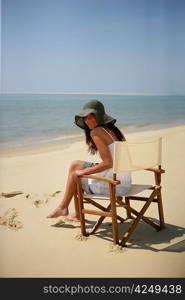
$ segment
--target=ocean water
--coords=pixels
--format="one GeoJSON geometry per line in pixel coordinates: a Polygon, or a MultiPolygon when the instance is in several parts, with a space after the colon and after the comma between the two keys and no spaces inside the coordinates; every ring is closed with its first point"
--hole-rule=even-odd
{"type": "Polygon", "coordinates": [[[106,112],[117,119],[117,126],[124,128],[125,133],[131,131],[164,127],[183,124],[185,123],[185,96],[154,96],[100,95],[91,95],[37,94],[0,94],[0,150],[10,150],[36,145],[51,143],[55,143],[59,141],[73,140],[83,135],[83,131],[74,124],[74,115],[80,111],[85,103],[93,98],[99,100],[104,104],[106,112]]]}

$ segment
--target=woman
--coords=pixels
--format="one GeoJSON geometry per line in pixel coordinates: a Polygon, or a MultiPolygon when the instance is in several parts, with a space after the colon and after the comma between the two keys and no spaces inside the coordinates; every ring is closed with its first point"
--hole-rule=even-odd
{"type": "MultiPolygon", "coordinates": [[[[106,177],[112,177],[113,155],[114,141],[125,141],[125,138],[119,129],[114,124],[117,120],[106,114],[103,104],[100,101],[92,100],[84,105],[83,109],[79,114],[75,116],[75,124],[85,131],[86,141],[90,153],[94,154],[98,151],[102,161],[99,163],[93,163],[79,160],[73,161],[70,167],[65,191],[64,196],[58,207],[50,214],[49,213],[48,218],[53,218],[61,216],[65,216],[67,220],[79,221],[78,203],[75,203],[75,213],[69,215],[68,207],[71,200],[74,195],[76,187],[76,181],[78,176],[91,174],[106,177]]],[[[109,191],[108,183],[92,179],[88,179],[82,178],[82,188],[86,193],[90,193],[108,195],[109,191]]],[[[125,173],[123,174],[118,174],[117,178],[121,183],[116,188],[116,195],[122,195],[131,187],[131,177],[130,173],[125,173]]]]}

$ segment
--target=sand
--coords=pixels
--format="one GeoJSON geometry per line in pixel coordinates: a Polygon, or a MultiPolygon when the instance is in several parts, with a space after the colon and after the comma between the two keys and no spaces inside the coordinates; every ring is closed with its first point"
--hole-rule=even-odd
{"type": "MultiPolygon", "coordinates": [[[[148,225],[141,222],[132,236],[127,248],[113,247],[111,240],[111,232],[110,219],[106,219],[96,235],[81,239],[79,224],[71,222],[64,222],[63,218],[53,219],[46,219],[47,214],[56,207],[64,192],[68,169],[72,160],[88,160],[96,162],[100,160],[98,156],[89,156],[84,140],[80,140],[72,143],[55,145],[29,149],[22,151],[3,153],[0,158],[0,239],[1,243],[0,270],[0,277],[119,277],[185,277],[185,244],[184,235],[185,219],[184,215],[185,207],[184,185],[185,171],[185,125],[170,128],[126,134],[127,140],[146,140],[152,137],[163,136],[163,162],[162,166],[166,171],[162,178],[162,192],[166,228],[158,232],[148,225]]],[[[153,183],[153,174],[147,171],[137,172],[133,173],[133,183],[153,183]]],[[[153,203],[146,215],[156,219],[158,217],[156,204],[153,203]]],[[[87,225],[89,229],[94,223],[96,217],[87,216],[87,225]]],[[[128,222],[118,228],[122,231],[129,226],[128,222]]],[[[70,210],[73,211],[73,203],[70,203],[70,210]]],[[[124,211],[119,210],[124,216],[124,211]]]]}

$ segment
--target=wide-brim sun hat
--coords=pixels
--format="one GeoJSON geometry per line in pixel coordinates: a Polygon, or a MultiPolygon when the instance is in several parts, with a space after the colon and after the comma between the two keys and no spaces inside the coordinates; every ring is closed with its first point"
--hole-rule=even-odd
{"type": "Polygon", "coordinates": [[[105,111],[104,106],[100,101],[96,100],[91,100],[84,105],[82,111],[76,115],[75,116],[75,124],[81,128],[84,129],[86,128],[86,125],[84,121],[84,117],[85,117],[92,113],[95,114],[98,125],[104,125],[112,123],[113,124],[117,121],[116,119],[106,114],[105,111]]]}

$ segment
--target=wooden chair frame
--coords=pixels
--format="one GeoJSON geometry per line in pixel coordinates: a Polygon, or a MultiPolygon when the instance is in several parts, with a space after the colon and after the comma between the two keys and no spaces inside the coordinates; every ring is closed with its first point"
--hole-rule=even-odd
{"type": "Polygon", "coordinates": [[[155,168],[149,168],[145,170],[149,171],[153,171],[155,180],[155,185],[150,187],[151,193],[149,197],[133,196],[126,196],[124,197],[116,196],[116,185],[120,183],[119,180],[116,180],[116,174],[113,174],[113,179],[109,178],[102,177],[90,175],[79,176],[77,182],[77,187],[75,195],[79,208],[79,212],[81,229],[81,233],[83,236],[87,236],[96,232],[106,217],[110,217],[112,220],[112,229],[113,243],[124,247],[132,234],[135,230],[140,220],[142,220],[153,227],[158,231],[164,228],[164,218],[162,201],[161,188],[161,174],[165,173],[165,170],[162,169],[160,165],[155,168]],[[82,189],[81,178],[90,178],[95,179],[109,183],[109,197],[103,197],[96,195],[85,195],[82,189]],[[146,211],[152,202],[157,203],[158,205],[159,221],[160,221],[159,225],[155,223],[149,218],[144,216],[146,211]],[[85,220],[84,214],[99,215],[100,217],[93,227],[92,231],[87,233],[86,229],[85,220]],[[119,239],[118,226],[118,220],[122,222],[129,219],[134,219],[128,230],[121,239],[119,239]],[[139,201],[144,201],[145,203],[141,210],[138,212],[130,205],[130,201],[134,200],[139,201]],[[126,211],[126,219],[124,219],[117,214],[117,207],[123,207],[126,211]],[[106,208],[95,201],[96,200],[100,200],[102,199],[108,200],[110,202],[106,208]],[[85,202],[91,204],[100,210],[95,210],[85,209],[84,206],[85,202]]]}

